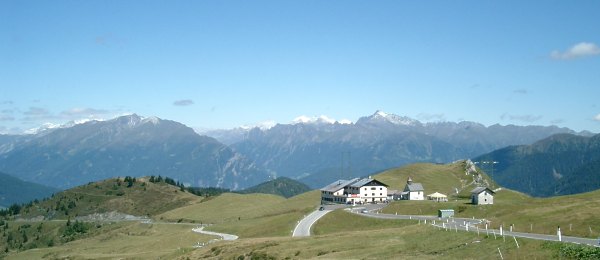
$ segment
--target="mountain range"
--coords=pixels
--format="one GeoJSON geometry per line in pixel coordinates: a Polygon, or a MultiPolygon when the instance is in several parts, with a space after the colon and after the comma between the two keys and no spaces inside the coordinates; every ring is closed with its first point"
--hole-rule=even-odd
{"type": "Polygon", "coordinates": [[[240,189],[268,180],[268,176],[256,167],[253,162],[213,138],[196,134],[193,129],[177,122],[155,118],[143,118],[135,114],[104,121],[91,121],[70,127],[49,129],[36,134],[14,138],[5,137],[0,145],[0,170],[16,176],[21,179],[63,189],[98,180],[121,176],[132,176],[167,175],[184,183],[188,186],[210,186],[240,189]]]}
{"type": "MultiPolygon", "coordinates": [[[[314,188],[325,185],[336,179],[362,176],[394,167],[416,162],[428,162],[445,163],[466,158],[470,158],[511,145],[529,144],[552,135],[560,133],[576,133],[570,129],[553,126],[536,126],[494,125],[487,127],[481,124],[472,122],[447,122],[423,123],[414,119],[378,111],[371,115],[360,118],[357,122],[352,124],[316,119],[293,124],[278,124],[271,128],[233,129],[228,136],[222,129],[215,137],[226,140],[234,150],[245,155],[256,163],[258,167],[268,170],[271,174],[298,179],[314,188]]],[[[577,134],[590,135],[584,132],[577,134]]],[[[214,134],[208,131],[207,135],[214,134]]]]}
{"type": "Polygon", "coordinates": [[[486,162],[483,167],[500,185],[536,196],[544,197],[580,193],[600,189],[600,135],[589,137],[566,134],[557,134],[529,145],[511,146],[474,158],[474,161],[486,162]]]}
{"type": "Polygon", "coordinates": [[[562,133],[590,135],[586,132],[577,133],[569,129],[552,126],[535,126],[493,125],[488,127],[474,122],[447,122],[425,123],[406,117],[378,111],[371,115],[360,118],[356,123],[334,121],[325,117],[313,118],[302,118],[291,124],[277,124],[271,127],[240,128],[207,132],[202,135],[180,123],[154,117],[144,118],[134,114],[105,121],[92,121],[60,127],[46,128],[29,135],[13,136],[0,136],[0,170],[21,179],[63,189],[98,180],[120,176],[133,176],[166,175],[190,186],[205,187],[209,186],[240,190],[277,177],[286,177],[300,181],[316,189],[338,179],[364,176],[391,168],[417,162],[447,163],[461,159],[470,158],[512,145],[530,144],[538,140],[562,133]]]}

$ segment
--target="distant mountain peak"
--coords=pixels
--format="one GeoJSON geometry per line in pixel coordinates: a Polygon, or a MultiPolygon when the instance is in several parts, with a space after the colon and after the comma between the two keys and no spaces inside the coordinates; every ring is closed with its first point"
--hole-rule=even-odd
{"type": "Polygon", "coordinates": [[[370,116],[360,118],[356,123],[370,123],[385,122],[390,123],[395,125],[406,126],[418,126],[422,124],[419,121],[408,117],[387,113],[378,109],[375,113],[370,116]]]}
{"type": "Polygon", "coordinates": [[[142,125],[149,123],[155,125],[156,125],[160,124],[163,120],[160,118],[155,116],[145,117],[138,115],[134,113],[134,114],[125,115],[114,118],[107,121],[121,124],[126,125],[130,127],[134,127],[142,125]]]}

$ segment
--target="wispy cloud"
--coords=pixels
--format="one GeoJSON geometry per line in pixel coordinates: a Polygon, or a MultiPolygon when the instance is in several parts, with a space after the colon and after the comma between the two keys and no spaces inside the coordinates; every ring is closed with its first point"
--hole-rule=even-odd
{"type": "Polygon", "coordinates": [[[587,42],[582,42],[574,45],[567,50],[563,52],[555,50],[550,53],[550,57],[554,59],[561,60],[567,60],[585,57],[599,55],[600,53],[600,48],[596,44],[587,42]]]}
{"type": "Polygon", "coordinates": [[[558,124],[561,124],[565,122],[565,120],[563,119],[556,119],[549,122],[552,124],[556,124],[554,125],[558,124]]]}
{"type": "Polygon", "coordinates": [[[526,89],[517,89],[513,91],[513,93],[518,94],[524,94],[522,95],[528,94],[528,90],[526,89]]]}
{"type": "Polygon", "coordinates": [[[44,108],[38,107],[29,107],[27,111],[26,109],[22,114],[26,116],[22,118],[19,120],[26,122],[32,122],[56,119],[56,115],[55,117],[51,112],[44,108]]]}
{"type": "Polygon", "coordinates": [[[87,108],[74,108],[60,112],[62,116],[71,117],[87,117],[99,115],[102,115],[110,113],[108,110],[101,109],[87,108]]]}
{"type": "Polygon", "coordinates": [[[51,113],[47,110],[43,108],[37,107],[29,107],[29,109],[22,113],[28,116],[45,116],[50,114],[51,113]]]}
{"type": "Polygon", "coordinates": [[[15,119],[15,118],[9,115],[1,114],[0,115],[0,121],[14,121],[15,119]]]}
{"type": "Polygon", "coordinates": [[[173,105],[178,106],[189,106],[194,104],[194,101],[189,99],[185,99],[183,100],[178,100],[173,102],[173,105]]]}
{"type": "Polygon", "coordinates": [[[106,34],[96,36],[94,40],[95,44],[102,46],[109,46],[114,45],[118,46],[122,45],[126,41],[122,38],[114,35],[115,34],[110,33],[106,33],[106,34]]]}
{"type": "Polygon", "coordinates": [[[597,114],[593,119],[593,120],[598,121],[600,122],[600,114],[597,114]]]}
{"type": "Polygon", "coordinates": [[[442,113],[433,114],[425,113],[421,113],[417,115],[417,119],[424,121],[445,121],[445,115],[442,113]]]}
{"type": "Polygon", "coordinates": [[[6,101],[1,101],[0,104],[3,105],[10,105],[14,104],[14,102],[10,100],[4,100],[6,101]]]}
{"type": "Polygon", "coordinates": [[[531,123],[539,120],[543,117],[540,115],[516,115],[506,114],[501,115],[500,119],[504,120],[519,121],[529,123],[531,123]]]}

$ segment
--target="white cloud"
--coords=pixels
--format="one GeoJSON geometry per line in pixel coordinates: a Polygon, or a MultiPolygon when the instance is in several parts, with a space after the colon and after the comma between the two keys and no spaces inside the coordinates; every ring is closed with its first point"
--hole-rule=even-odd
{"type": "Polygon", "coordinates": [[[73,109],[66,110],[61,112],[61,115],[70,117],[85,116],[92,116],[102,114],[107,114],[110,112],[109,111],[101,109],[87,108],[71,108],[73,109]]]}
{"type": "Polygon", "coordinates": [[[596,115],[593,119],[596,121],[600,121],[600,114],[596,115]]]}
{"type": "Polygon", "coordinates": [[[182,100],[178,100],[173,102],[173,105],[178,106],[186,106],[193,105],[194,103],[194,101],[189,99],[186,99],[182,100]]]}
{"type": "Polygon", "coordinates": [[[445,115],[442,113],[433,114],[425,113],[420,113],[416,116],[419,120],[428,121],[445,121],[445,115]]]}
{"type": "Polygon", "coordinates": [[[565,60],[574,59],[589,56],[600,55],[600,47],[593,43],[582,42],[577,44],[576,44],[567,50],[563,52],[556,50],[552,51],[550,55],[552,59],[565,60]]]}
{"type": "Polygon", "coordinates": [[[43,108],[37,107],[30,107],[29,110],[25,111],[24,114],[30,116],[45,116],[50,114],[51,113],[47,110],[43,108]]]}
{"type": "Polygon", "coordinates": [[[539,120],[543,117],[540,115],[517,115],[503,114],[502,116],[501,114],[501,119],[504,120],[506,119],[514,121],[520,121],[528,123],[531,123],[539,120]]]}

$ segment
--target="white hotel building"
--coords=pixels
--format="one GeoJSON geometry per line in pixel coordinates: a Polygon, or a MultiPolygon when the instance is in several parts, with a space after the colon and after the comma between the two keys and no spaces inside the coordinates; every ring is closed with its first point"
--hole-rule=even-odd
{"type": "Polygon", "coordinates": [[[321,189],[321,204],[342,203],[344,204],[349,203],[353,204],[356,203],[381,203],[387,201],[387,185],[370,177],[368,178],[355,178],[351,180],[339,180],[321,189]]]}

